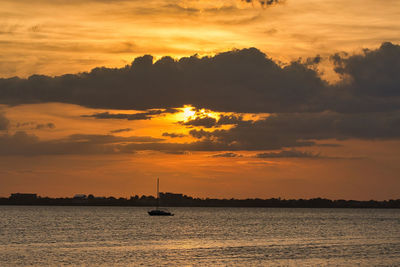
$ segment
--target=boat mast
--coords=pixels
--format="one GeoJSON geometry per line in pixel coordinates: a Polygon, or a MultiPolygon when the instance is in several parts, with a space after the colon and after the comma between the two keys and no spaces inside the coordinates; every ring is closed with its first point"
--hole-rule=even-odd
{"type": "Polygon", "coordinates": [[[156,201],[157,206],[156,206],[158,210],[159,204],[159,178],[157,178],[157,203],[156,201]]]}

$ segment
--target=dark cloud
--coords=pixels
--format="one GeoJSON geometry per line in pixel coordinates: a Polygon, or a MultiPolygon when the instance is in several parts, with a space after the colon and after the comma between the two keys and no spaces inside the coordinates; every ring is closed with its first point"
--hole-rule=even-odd
{"type": "Polygon", "coordinates": [[[316,144],[316,146],[323,147],[342,147],[342,145],[340,144],[324,143],[318,143],[320,144],[316,144]]]}
{"type": "MultiPolygon", "coordinates": [[[[70,74],[54,77],[39,75],[34,75],[26,79],[15,78],[5,79],[0,79],[0,103],[9,104],[56,102],[70,103],[95,108],[126,109],[142,110],[179,107],[187,104],[219,111],[252,112],[270,112],[293,111],[322,109],[324,105],[317,103],[325,89],[325,84],[314,70],[308,68],[303,64],[296,62],[284,67],[280,66],[257,49],[251,48],[221,53],[212,57],[184,57],[177,61],[169,57],[165,57],[153,63],[153,57],[148,55],[136,58],[132,64],[120,69],[96,68],[88,73],[70,74]]],[[[146,118],[146,114],[138,115],[146,118]]]]}
{"type": "Polygon", "coordinates": [[[18,128],[23,128],[33,130],[53,129],[57,126],[55,124],[51,122],[47,123],[37,123],[32,121],[30,122],[19,122],[15,124],[15,127],[18,128]]]}
{"type": "Polygon", "coordinates": [[[319,153],[304,151],[305,152],[292,149],[290,150],[283,150],[279,152],[271,152],[259,153],[254,156],[256,158],[266,158],[270,159],[283,158],[301,158],[318,159],[339,160],[359,160],[366,159],[366,157],[344,157],[330,156],[326,156],[322,155],[319,153]]]}
{"type": "Polygon", "coordinates": [[[214,137],[215,132],[205,131],[202,129],[198,130],[192,130],[188,133],[192,136],[199,139],[204,138],[210,139],[213,135],[214,137]]]}
{"type": "Polygon", "coordinates": [[[18,122],[17,124],[16,122],[16,127],[19,128],[31,126],[35,126],[37,124],[34,122],[18,122]]]}
{"type": "Polygon", "coordinates": [[[277,4],[282,3],[285,1],[283,0],[242,0],[243,2],[250,3],[258,3],[263,7],[265,7],[277,4]]]}
{"type": "Polygon", "coordinates": [[[163,151],[163,153],[177,155],[186,155],[190,153],[186,151],[185,151],[163,151]]]}
{"type": "Polygon", "coordinates": [[[25,156],[48,155],[55,155],[78,154],[82,155],[89,154],[106,154],[129,153],[136,152],[132,149],[124,149],[127,144],[142,144],[162,141],[164,139],[160,139],[149,137],[136,136],[130,137],[119,137],[111,135],[94,135],[76,134],[60,139],[48,141],[42,141],[37,136],[29,134],[23,131],[19,131],[14,134],[6,134],[0,135],[0,155],[4,156],[21,155],[25,156]]]}
{"type": "Polygon", "coordinates": [[[390,43],[383,43],[379,49],[373,50],[365,49],[363,53],[349,56],[347,53],[334,54],[331,58],[335,65],[335,71],[339,74],[343,76],[344,82],[332,86],[332,98],[330,102],[331,109],[343,112],[363,112],[400,110],[400,77],[398,74],[400,71],[400,46],[390,43]]]}
{"type": "Polygon", "coordinates": [[[197,117],[193,119],[186,121],[181,121],[180,124],[187,126],[193,126],[209,128],[214,127],[218,127],[222,125],[232,125],[237,124],[243,121],[243,117],[239,115],[221,115],[219,119],[218,120],[212,117],[208,116],[197,117]]]}
{"type": "Polygon", "coordinates": [[[370,50],[366,49],[363,54],[344,57],[339,54],[337,54],[331,57],[336,65],[335,71],[340,74],[349,76],[351,80],[350,88],[358,95],[362,96],[385,97],[396,97],[400,96],[400,78],[398,74],[400,73],[400,46],[389,43],[383,43],[379,49],[375,50],[370,50]]]}
{"type": "MultiPolygon", "coordinates": [[[[0,135],[0,155],[46,155],[69,154],[105,154],[128,153],[145,150],[159,151],[167,153],[179,153],[183,151],[232,151],[252,151],[275,150],[287,148],[315,146],[319,140],[340,139],[388,140],[400,138],[400,112],[356,114],[343,114],[331,112],[322,113],[297,113],[275,114],[259,121],[242,121],[229,129],[218,129],[213,131],[197,130],[191,130],[189,134],[199,140],[187,143],[176,143],[168,142],[164,139],[138,136],[125,137],[110,135],[98,135],[76,134],[60,139],[48,141],[39,140],[35,135],[30,135],[25,132],[20,131],[12,135],[8,134],[0,135]]],[[[260,154],[258,157],[317,157],[317,154],[302,152],[293,152],[293,150],[260,154]]],[[[173,136],[173,134],[164,133],[163,136],[173,136]]]]}
{"type": "Polygon", "coordinates": [[[136,120],[150,120],[154,114],[150,115],[150,114],[146,112],[146,113],[126,114],[119,113],[113,114],[108,112],[104,112],[102,113],[97,113],[90,115],[83,115],[80,117],[90,117],[98,119],[117,119],[136,120]]]}
{"type": "Polygon", "coordinates": [[[164,136],[174,138],[179,138],[186,137],[187,135],[179,133],[171,133],[165,132],[161,135],[164,136]]]}
{"type": "Polygon", "coordinates": [[[156,142],[163,141],[164,139],[150,137],[148,136],[137,136],[125,137],[110,135],[98,135],[78,134],[74,134],[72,135],[71,135],[67,138],[61,140],[64,141],[89,142],[95,144],[95,143],[99,144],[100,143],[104,144],[113,143],[120,143],[139,142],[139,143],[156,142]]]}
{"type": "MultiPolygon", "coordinates": [[[[54,102],[72,103],[94,108],[131,109],[141,110],[179,107],[188,104],[217,111],[250,112],[314,112],[328,110],[343,112],[363,112],[396,110],[400,108],[400,78],[397,74],[400,69],[400,46],[385,42],[378,50],[367,50],[362,54],[345,57],[339,54],[332,57],[338,73],[347,78],[347,82],[331,86],[321,79],[313,65],[321,61],[320,57],[311,58],[304,62],[296,61],[286,66],[282,67],[255,48],[236,50],[218,54],[212,57],[184,57],[177,61],[169,57],[165,57],[153,63],[153,57],[148,55],[134,59],[132,64],[120,69],[96,68],[89,73],[71,74],[54,77],[34,75],[26,79],[14,78],[0,79],[0,103],[11,104],[54,102]]],[[[138,116],[147,119],[146,113],[138,116]]]]}
{"type": "MultiPolygon", "coordinates": [[[[319,112],[328,110],[346,113],[388,111],[400,109],[400,68],[400,46],[390,43],[385,43],[377,50],[366,50],[361,54],[350,56],[338,54],[331,57],[336,66],[336,72],[344,76],[347,81],[331,86],[321,79],[314,66],[322,60],[319,56],[307,59],[305,62],[295,61],[285,66],[280,65],[255,48],[229,51],[210,57],[186,57],[176,60],[166,56],[153,63],[153,56],[148,55],[134,59],[132,64],[120,69],[104,68],[96,68],[88,73],[70,74],[54,77],[34,75],[26,79],[14,78],[0,79],[0,103],[9,105],[29,103],[59,102],[76,104],[88,107],[98,108],[144,110],[172,108],[190,104],[200,108],[206,108],[216,111],[277,113],[288,112],[319,112]]],[[[130,117],[126,113],[122,118],[147,119],[153,114],[143,114],[130,117]]],[[[99,117],[112,117],[116,114],[101,113],[88,116],[99,117]]]]}
{"type": "Polygon", "coordinates": [[[313,66],[317,65],[321,62],[322,58],[320,55],[316,55],[318,56],[307,58],[304,63],[304,64],[308,66],[313,66]]]}
{"type": "Polygon", "coordinates": [[[9,121],[5,116],[4,114],[0,112],[0,130],[7,130],[9,126],[9,121]]]}
{"type": "Polygon", "coordinates": [[[217,123],[219,125],[225,125],[238,124],[243,121],[243,117],[240,115],[221,115],[217,123]]]}
{"type": "Polygon", "coordinates": [[[163,110],[162,109],[162,113],[166,113],[173,114],[180,112],[181,112],[181,110],[176,108],[167,108],[163,110]]]}
{"type": "Polygon", "coordinates": [[[400,139],[400,112],[365,113],[351,114],[344,114],[332,112],[323,112],[321,113],[294,113],[274,114],[265,119],[254,121],[244,121],[228,130],[216,130],[212,131],[198,130],[190,130],[190,135],[196,138],[204,140],[209,140],[223,144],[231,150],[271,150],[292,147],[311,146],[316,145],[317,140],[335,139],[339,140],[352,139],[379,140],[400,139]]]}
{"type": "Polygon", "coordinates": [[[319,158],[321,157],[320,154],[316,153],[299,151],[297,150],[285,150],[278,152],[274,152],[260,153],[255,156],[255,157],[260,158],[319,158]]]}
{"type": "Polygon", "coordinates": [[[80,117],[92,117],[98,119],[116,119],[137,120],[149,120],[153,118],[153,116],[154,116],[167,113],[174,113],[179,112],[179,110],[172,108],[167,108],[169,109],[161,110],[150,110],[146,112],[144,112],[132,114],[116,113],[114,114],[107,112],[100,113],[96,113],[91,115],[83,115],[80,117]]]}
{"type": "Polygon", "coordinates": [[[199,126],[207,128],[210,128],[216,126],[217,122],[218,121],[214,118],[207,116],[203,117],[197,117],[191,120],[189,120],[185,122],[179,122],[183,125],[188,126],[199,126]]]}
{"type": "Polygon", "coordinates": [[[121,151],[124,152],[136,151],[147,150],[159,151],[167,153],[170,153],[174,151],[228,151],[237,150],[236,148],[224,143],[216,141],[208,140],[201,140],[196,142],[184,143],[170,143],[164,142],[142,143],[134,143],[126,144],[125,146],[121,147],[121,151]]]}
{"type": "Polygon", "coordinates": [[[130,128],[124,128],[122,129],[118,129],[110,131],[110,133],[115,133],[128,132],[133,130],[130,128]]]}
{"type": "Polygon", "coordinates": [[[229,158],[238,157],[242,157],[242,155],[230,152],[226,152],[228,153],[224,153],[212,155],[212,157],[224,157],[229,158]]]}
{"type": "Polygon", "coordinates": [[[55,124],[53,123],[47,123],[43,124],[37,124],[35,128],[36,129],[40,130],[41,129],[53,129],[55,128],[55,124]]]}

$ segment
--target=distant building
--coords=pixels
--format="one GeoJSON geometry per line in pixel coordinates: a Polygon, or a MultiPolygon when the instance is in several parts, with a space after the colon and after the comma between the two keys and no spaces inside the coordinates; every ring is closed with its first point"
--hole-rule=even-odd
{"type": "Polygon", "coordinates": [[[160,192],[159,195],[160,193],[160,199],[171,200],[180,200],[184,198],[183,194],[179,194],[167,192],[165,193],[160,192]]]}
{"type": "Polygon", "coordinates": [[[9,198],[11,200],[25,201],[29,201],[36,200],[37,198],[37,194],[29,193],[12,193],[9,198]]]}
{"type": "Polygon", "coordinates": [[[88,197],[84,194],[77,194],[72,198],[77,199],[85,199],[88,197]]]}

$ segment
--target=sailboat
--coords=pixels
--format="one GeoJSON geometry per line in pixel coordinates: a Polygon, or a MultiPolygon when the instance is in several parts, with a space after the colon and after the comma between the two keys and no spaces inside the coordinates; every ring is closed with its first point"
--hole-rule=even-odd
{"type": "Polygon", "coordinates": [[[157,177],[157,192],[156,205],[156,209],[147,212],[151,216],[171,216],[175,215],[170,212],[159,209],[159,180],[157,177]]]}

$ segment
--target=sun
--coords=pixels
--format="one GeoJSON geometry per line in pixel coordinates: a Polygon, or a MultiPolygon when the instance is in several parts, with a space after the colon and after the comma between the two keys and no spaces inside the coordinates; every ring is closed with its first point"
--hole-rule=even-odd
{"type": "Polygon", "coordinates": [[[205,109],[197,109],[194,107],[190,105],[186,105],[180,108],[177,108],[180,112],[174,114],[170,117],[172,121],[185,122],[199,118],[211,117],[217,120],[219,119],[221,115],[220,113],[205,109]]]}
{"type": "Polygon", "coordinates": [[[165,118],[173,122],[186,122],[196,117],[196,108],[190,105],[184,105],[183,107],[177,108],[175,109],[180,110],[176,113],[167,115],[165,118]]]}
{"type": "Polygon", "coordinates": [[[183,121],[187,121],[189,120],[195,116],[196,112],[194,109],[194,107],[190,106],[185,106],[180,110],[182,110],[181,117],[182,115],[182,119],[183,121]]]}

